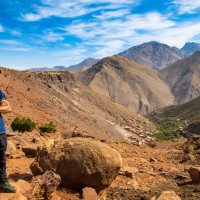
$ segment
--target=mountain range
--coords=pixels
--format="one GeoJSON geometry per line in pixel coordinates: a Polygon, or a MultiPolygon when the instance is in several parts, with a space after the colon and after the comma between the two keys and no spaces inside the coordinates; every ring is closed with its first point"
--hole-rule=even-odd
{"type": "Polygon", "coordinates": [[[170,105],[183,103],[200,96],[200,52],[197,52],[188,57],[180,60],[161,70],[156,70],[156,71],[138,64],[128,59],[117,56],[109,57],[103,59],[89,69],[81,73],[77,77],[77,79],[94,91],[134,111],[144,115],[154,110],[170,105]]]}
{"type": "MultiPolygon", "coordinates": [[[[127,58],[136,62],[137,63],[142,65],[146,67],[152,68],[157,70],[168,66],[174,62],[181,59],[186,57],[200,50],[200,44],[192,42],[188,43],[187,43],[180,49],[175,47],[171,47],[165,44],[160,43],[153,41],[151,42],[145,43],[140,45],[134,46],[118,54],[117,55],[121,57],[127,58]]],[[[85,70],[95,64],[99,61],[99,59],[89,58],[75,65],[72,65],[68,67],[62,67],[64,66],[59,67],[47,68],[36,68],[25,70],[28,71],[68,71],[74,73],[80,72],[85,70]]]]}
{"type": "Polygon", "coordinates": [[[134,61],[137,63],[142,65],[156,70],[164,68],[168,66],[176,61],[191,55],[192,54],[199,50],[200,50],[200,44],[196,43],[187,43],[180,49],[175,47],[171,47],[165,44],[160,43],[153,41],[151,42],[150,42],[135,46],[118,54],[118,56],[124,57],[134,61]]]}

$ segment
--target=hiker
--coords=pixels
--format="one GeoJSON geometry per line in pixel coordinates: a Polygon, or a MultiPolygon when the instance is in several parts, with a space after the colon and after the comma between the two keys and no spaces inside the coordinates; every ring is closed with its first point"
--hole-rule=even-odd
{"type": "MultiPolygon", "coordinates": [[[[10,185],[7,179],[6,170],[6,156],[5,152],[7,147],[7,143],[6,130],[5,124],[3,120],[2,115],[3,114],[11,112],[11,108],[10,104],[6,99],[6,97],[2,91],[0,89],[0,192],[13,193],[14,193],[16,192],[16,188],[10,185]]],[[[1,74],[1,70],[0,72],[1,74]]]]}

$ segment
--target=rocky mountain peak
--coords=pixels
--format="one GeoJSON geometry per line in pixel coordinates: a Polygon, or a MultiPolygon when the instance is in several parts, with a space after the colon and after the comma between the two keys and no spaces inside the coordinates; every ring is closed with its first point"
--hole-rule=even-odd
{"type": "Polygon", "coordinates": [[[196,52],[196,51],[200,51],[200,44],[199,43],[191,42],[187,42],[181,49],[187,53],[189,55],[190,55],[196,52]]]}

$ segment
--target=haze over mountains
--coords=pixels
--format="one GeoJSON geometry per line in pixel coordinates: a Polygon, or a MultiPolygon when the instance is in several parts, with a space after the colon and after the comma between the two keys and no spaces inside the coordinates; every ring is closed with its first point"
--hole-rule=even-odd
{"type": "Polygon", "coordinates": [[[67,72],[68,71],[72,73],[81,72],[86,70],[95,64],[99,61],[99,59],[89,58],[87,59],[86,59],[80,63],[76,65],[72,65],[67,68],[67,72]]]}
{"type": "Polygon", "coordinates": [[[73,73],[81,72],[86,70],[99,61],[99,59],[89,58],[88,58],[83,61],[75,65],[72,65],[68,67],[62,66],[56,66],[52,68],[33,68],[25,70],[26,71],[33,72],[37,72],[54,71],[67,71],[73,73]]]}
{"type": "MultiPolygon", "coordinates": [[[[200,50],[200,44],[192,42],[190,43],[186,43],[183,48],[180,49],[175,47],[171,47],[165,44],[160,43],[153,41],[151,42],[145,43],[140,45],[134,46],[116,55],[135,61],[137,63],[150,68],[156,69],[161,69],[168,66],[169,65],[176,61],[186,57],[190,55],[199,50],[200,50]]],[[[99,59],[89,58],[88,58],[78,64],[67,67],[63,67],[43,68],[36,68],[25,70],[28,71],[68,71],[74,73],[80,72],[85,70],[95,64],[99,61],[99,59]]]]}

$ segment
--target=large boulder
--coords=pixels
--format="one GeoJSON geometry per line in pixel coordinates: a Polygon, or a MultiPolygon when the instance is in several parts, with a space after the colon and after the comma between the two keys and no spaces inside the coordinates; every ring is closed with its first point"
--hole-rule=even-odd
{"type": "Polygon", "coordinates": [[[104,189],[109,186],[116,177],[120,170],[122,165],[122,160],[120,154],[115,150],[103,143],[95,141],[90,139],[84,138],[70,138],[72,139],[59,140],[55,140],[47,143],[47,145],[38,149],[38,153],[35,161],[31,165],[31,170],[34,175],[38,175],[43,173],[47,170],[53,170],[57,174],[61,175],[61,185],[73,188],[78,188],[91,187],[97,190],[97,192],[104,189]]]}

